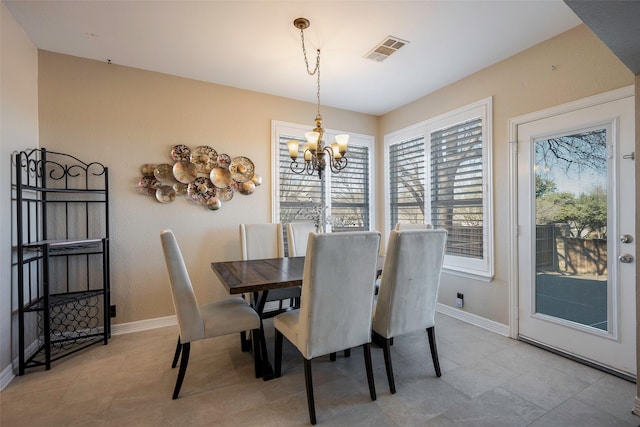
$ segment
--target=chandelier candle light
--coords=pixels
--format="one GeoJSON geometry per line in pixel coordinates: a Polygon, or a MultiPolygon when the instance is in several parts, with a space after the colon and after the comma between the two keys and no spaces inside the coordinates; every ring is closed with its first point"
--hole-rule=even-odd
{"type": "Polygon", "coordinates": [[[323,172],[328,164],[333,173],[338,173],[347,166],[347,161],[346,154],[349,135],[344,134],[335,136],[336,142],[327,146],[323,146],[324,138],[324,129],[322,126],[322,117],[320,113],[320,49],[317,49],[316,63],[313,71],[310,70],[304,40],[304,30],[310,26],[310,22],[305,18],[298,18],[293,21],[294,26],[300,30],[303,54],[308,74],[317,76],[317,114],[315,120],[315,128],[310,132],[304,133],[308,143],[303,148],[304,163],[299,164],[297,160],[299,153],[299,141],[295,140],[291,140],[287,141],[287,145],[292,161],[290,165],[291,171],[297,174],[301,174],[305,173],[312,175],[317,171],[319,178],[322,179],[323,172]],[[324,158],[326,154],[328,161],[324,158]]]}

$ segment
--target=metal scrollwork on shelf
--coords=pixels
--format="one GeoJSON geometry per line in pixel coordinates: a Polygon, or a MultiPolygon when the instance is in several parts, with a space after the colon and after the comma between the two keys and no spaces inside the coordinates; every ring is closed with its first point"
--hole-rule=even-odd
{"type": "Polygon", "coordinates": [[[78,188],[78,185],[85,189],[91,189],[91,181],[90,177],[98,177],[104,175],[106,169],[104,165],[98,162],[86,163],[71,155],[47,150],[43,148],[38,148],[34,149],[22,151],[17,153],[20,162],[19,166],[23,175],[23,183],[27,185],[40,186],[63,189],[74,188],[78,188]]]}

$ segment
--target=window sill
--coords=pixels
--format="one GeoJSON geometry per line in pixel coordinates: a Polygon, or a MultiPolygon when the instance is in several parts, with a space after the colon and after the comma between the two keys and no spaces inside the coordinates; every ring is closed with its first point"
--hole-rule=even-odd
{"type": "Polygon", "coordinates": [[[442,272],[453,275],[470,279],[482,281],[488,283],[492,281],[494,276],[493,273],[473,271],[462,270],[458,268],[454,268],[445,266],[443,266],[442,272]]]}

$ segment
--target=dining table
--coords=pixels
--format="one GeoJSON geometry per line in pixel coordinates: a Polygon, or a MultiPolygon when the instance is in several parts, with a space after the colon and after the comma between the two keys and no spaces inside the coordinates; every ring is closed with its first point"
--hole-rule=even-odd
{"type": "MultiPolygon", "coordinates": [[[[261,369],[260,375],[265,381],[273,378],[273,369],[269,361],[262,319],[264,318],[264,309],[269,291],[302,285],[305,261],[305,257],[284,257],[282,258],[260,259],[232,261],[211,262],[211,268],[226,290],[232,295],[239,295],[248,294],[252,296],[251,304],[261,318],[261,326],[259,335],[260,345],[255,346],[254,357],[259,358],[261,369]]],[[[382,271],[384,256],[379,256],[377,262],[378,275],[382,271]]]]}

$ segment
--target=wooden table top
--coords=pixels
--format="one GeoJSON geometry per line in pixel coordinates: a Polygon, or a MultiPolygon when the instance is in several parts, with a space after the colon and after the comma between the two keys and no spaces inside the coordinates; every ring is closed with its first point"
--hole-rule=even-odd
{"type": "MultiPolygon", "coordinates": [[[[230,294],[238,294],[265,291],[302,285],[305,257],[286,257],[281,258],[239,261],[211,262],[211,268],[230,294]]],[[[377,266],[380,273],[384,261],[384,257],[379,256],[377,266]]]]}

